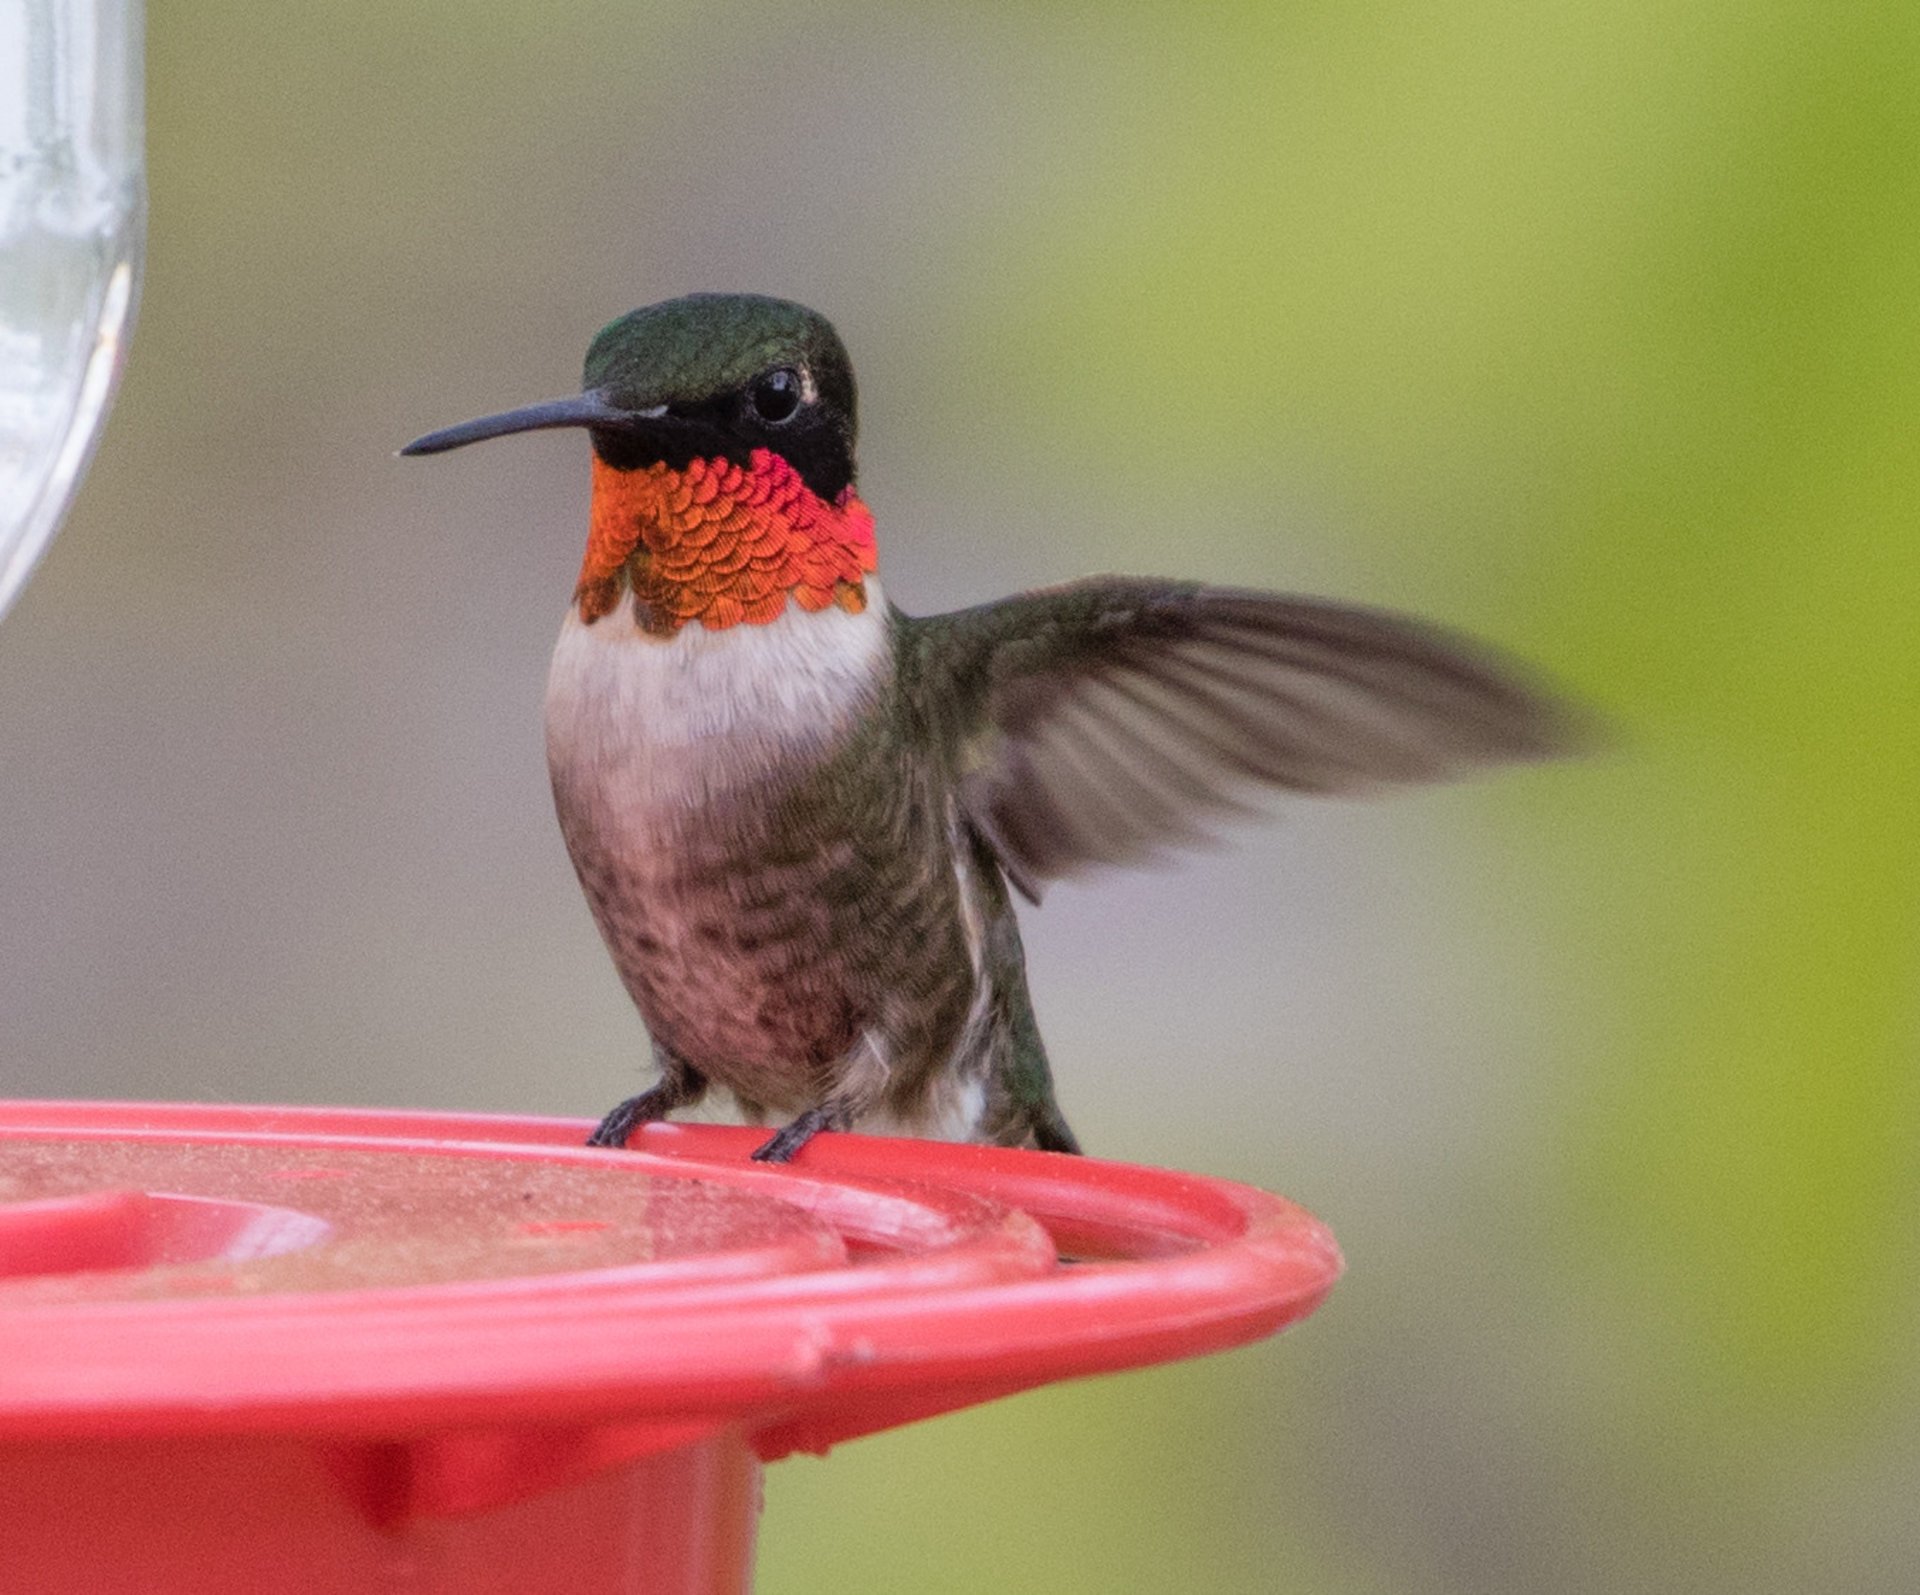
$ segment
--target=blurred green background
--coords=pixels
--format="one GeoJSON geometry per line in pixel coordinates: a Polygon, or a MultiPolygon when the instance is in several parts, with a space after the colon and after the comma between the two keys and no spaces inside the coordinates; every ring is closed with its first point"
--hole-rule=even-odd
{"type": "Polygon", "coordinates": [[[657,6],[487,0],[278,8],[204,0],[150,17],[151,264],[127,383],[75,515],[0,639],[0,1089],[10,1094],[342,1101],[596,1114],[640,1079],[644,1042],[580,901],[549,813],[538,717],[544,666],[585,531],[585,445],[549,435],[429,463],[390,455],[426,428],[571,389],[590,334],[626,307],[701,287],[797,296],[836,318],[864,383],[863,477],[893,598],[929,610],[1095,569],[1162,571],[1390,602],[1470,627],[1540,662],[1611,717],[1617,745],[1594,761],[1359,809],[1306,806],[1179,870],[1060,889],[1027,923],[1036,990],[1070,1116],[1091,1148],[1269,1184],[1313,1206],[1344,1240],[1352,1272],[1319,1316],[1283,1340],[1196,1365],[1039,1393],[772,1470],[763,1530],[763,1591],[1908,1592],[1920,1583],[1916,1019],[1920,892],[1920,9],[1911,4],[1367,1],[1246,7],[657,6]]]}

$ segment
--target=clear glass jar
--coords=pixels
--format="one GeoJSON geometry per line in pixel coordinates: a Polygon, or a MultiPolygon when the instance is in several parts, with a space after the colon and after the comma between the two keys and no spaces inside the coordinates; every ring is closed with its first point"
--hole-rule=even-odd
{"type": "Polygon", "coordinates": [[[0,617],[4,615],[54,535],[85,469],[120,372],[137,296],[144,233],[143,20],[141,0],[0,0],[0,617]]]}

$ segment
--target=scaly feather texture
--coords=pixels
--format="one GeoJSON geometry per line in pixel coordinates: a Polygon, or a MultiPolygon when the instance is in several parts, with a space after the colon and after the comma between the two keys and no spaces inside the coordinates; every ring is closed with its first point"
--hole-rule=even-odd
{"type": "Polygon", "coordinates": [[[646,630],[668,637],[692,620],[717,631],[741,623],[764,625],[779,617],[790,599],[809,611],[836,603],[855,611],[866,603],[861,579],[876,567],[873,517],[849,485],[831,504],[813,493],[781,456],[759,448],[744,467],[725,459],[692,459],[682,471],[661,463],[624,471],[595,458],[589,540],[576,590],[581,615],[591,624],[615,608],[624,587],[632,590],[646,630]]]}

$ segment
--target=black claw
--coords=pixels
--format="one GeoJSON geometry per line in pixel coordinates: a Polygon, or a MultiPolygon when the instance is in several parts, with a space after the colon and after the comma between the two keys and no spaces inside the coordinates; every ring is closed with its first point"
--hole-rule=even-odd
{"type": "Polygon", "coordinates": [[[787,1164],[820,1131],[832,1125],[833,1115],[825,1109],[815,1108],[802,1113],[751,1154],[751,1160],[764,1163],[787,1164]]]}
{"type": "Polygon", "coordinates": [[[633,1131],[638,1125],[664,1116],[670,1105],[662,1101],[656,1089],[622,1101],[607,1113],[587,1139],[586,1146],[617,1149],[624,1148],[633,1131]]]}
{"type": "Polygon", "coordinates": [[[637,1121],[630,1114],[618,1108],[606,1115],[584,1143],[590,1147],[623,1149],[637,1121]]]}

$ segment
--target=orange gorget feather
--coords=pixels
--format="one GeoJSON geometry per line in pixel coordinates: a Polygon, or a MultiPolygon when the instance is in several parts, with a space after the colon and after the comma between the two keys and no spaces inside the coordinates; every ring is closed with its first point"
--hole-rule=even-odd
{"type": "Polygon", "coordinates": [[[837,604],[856,613],[865,606],[864,576],[876,568],[873,518],[850,485],[831,503],[816,496],[784,458],[759,448],[744,467],[722,459],[697,459],[678,472],[661,463],[627,472],[594,457],[590,537],[575,596],[582,619],[591,624],[617,607],[623,587],[631,587],[641,627],[665,638],[695,619],[710,629],[773,622],[791,599],[809,611],[837,604]]]}

